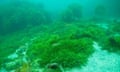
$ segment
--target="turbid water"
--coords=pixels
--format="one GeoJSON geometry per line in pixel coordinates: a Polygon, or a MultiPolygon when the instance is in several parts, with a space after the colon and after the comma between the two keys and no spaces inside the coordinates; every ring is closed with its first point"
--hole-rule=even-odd
{"type": "Polygon", "coordinates": [[[96,0],[98,1],[92,0],[58,0],[60,1],[54,0],[1,0],[0,3],[0,72],[120,72],[120,27],[120,1],[118,0],[96,0]]]}

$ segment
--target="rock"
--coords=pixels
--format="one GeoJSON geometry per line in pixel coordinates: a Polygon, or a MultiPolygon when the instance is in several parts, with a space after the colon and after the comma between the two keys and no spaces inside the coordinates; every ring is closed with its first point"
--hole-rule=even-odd
{"type": "Polygon", "coordinates": [[[59,64],[55,63],[50,63],[52,64],[48,64],[44,70],[43,72],[63,72],[61,66],[59,64]]]}

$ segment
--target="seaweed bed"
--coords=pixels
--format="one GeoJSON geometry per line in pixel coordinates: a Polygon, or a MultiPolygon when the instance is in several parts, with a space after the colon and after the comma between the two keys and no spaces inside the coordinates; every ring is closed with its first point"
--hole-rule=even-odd
{"type": "MultiPolygon", "coordinates": [[[[105,72],[108,70],[100,70],[100,68],[106,68],[112,68],[112,65],[109,67],[109,64],[113,62],[112,61],[112,59],[115,64],[114,63],[114,67],[119,67],[120,63],[120,27],[120,23],[119,19],[113,20],[107,20],[105,21],[99,22],[97,18],[88,20],[82,20],[82,10],[81,6],[77,4],[73,4],[69,6],[66,10],[61,13],[56,20],[53,20],[53,19],[47,10],[45,10],[43,6],[39,4],[37,5],[31,5],[31,3],[19,3],[21,4],[16,6],[16,2],[13,2],[4,6],[4,5],[0,6],[1,10],[0,11],[0,24],[1,22],[0,29],[0,41],[0,71],[3,72],[63,72],[65,71],[72,72],[76,71],[73,69],[75,69],[82,72],[89,72],[85,69],[87,69],[92,72],[94,72],[93,70],[95,69],[99,68],[97,72],[105,72]],[[102,65],[98,62],[99,60],[106,63],[102,65]],[[109,63],[105,62],[108,60],[111,60],[111,62],[109,63]],[[100,60],[102,58],[105,60],[100,60]],[[7,7],[9,7],[10,11],[7,7]],[[96,67],[93,69],[91,68],[96,67]],[[37,7],[40,6],[40,8],[37,7]],[[30,6],[32,7],[27,7],[30,6]],[[17,11],[16,9],[17,6],[17,11]]],[[[118,70],[114,72],[120,72],[119,68],[114,70],[118,70]]],[[[113,70],[115,69],[110,69],[113,70]]]]}

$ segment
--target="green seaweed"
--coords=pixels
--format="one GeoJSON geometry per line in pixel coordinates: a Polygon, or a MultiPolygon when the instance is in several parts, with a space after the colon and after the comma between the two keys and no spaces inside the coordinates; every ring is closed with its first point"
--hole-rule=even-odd
{"type": "Polygon", "coordinates": [[[49,24],[51,22],[51,18],[50,14],[46,11],[42,3],[35,4],[30,2],[24,1],[18,2],[20,1],[12,1],[3,5],[0,5],[0,33],[3,34],[14,32],[16,32],[17,31],[25,28],[31,26],[33,27],[34,26],[45,24],[49,24]]]}
{"type": "Polygon", "coordinates": [[[120,21],[118,20],[113,20],[115,21],[111,22],[111,29],[114,34],[118,33],[119,35],[120,31],[120,27],[119,29],[120,25],[120,21]]]}
{"type": "Polygon", "coordinates": [[[120,54],[120,36],[119,35],[117,36],[112,36],[107,38],[104,44],[103,49],[108,50],[110,52],[114,52],[120,54]]]}
{"type": "Polygon", "coordinates": [[[98,5],[100,4],[96,5],[95,10],[94,8],[94,13],[93,20],[96,22],[105,22],[106,20],[107,13],[106,15],[107,12],[107,8],[103,5],[98,5]]]}
{"type": "Polygon", "coordinates": [[[70,22],[79,21],[82,17],[82,8],[80,4],[75,4],[77,3],[69,5],[67,9],[62,13],[61,18],[62,21],[65,22],[72,23],[70,22]]]}
{"type": "Polygon", "coordinates": [[[94,24],[95,25],[90,25],[92,24],[84,26],[82,30],[81,31],[80,37],[85,37],[93,39],[94,41],[98,41],[99,42],[105,39],[103,38],[106,38],[106,34],[107,34],[105,29],[99,26],[94,24]]]}
{"type": "Polygon", "coordinates": [[[39,63],[41,67],[45,67],[47,64],[52,63],[57,63],[63,66],[63,68],[73,68],[73,67],[85,65],[87,61],[87,58],[92,54],[94,50],[92,46],[92,42],[93,43],[91,39],[87,38],[77,39],[61,39],[63,38],[58,36],[58,35],[55,36],[51,35],[53,36],[48,36],[48,38],[43,40],[39,38],[35,40],[30,47],[30,49],[28,51],[28,55],[32,57],[33,57],[33,54],[35,58],[39,58],[39,60],[40,58],[39,63]]]}

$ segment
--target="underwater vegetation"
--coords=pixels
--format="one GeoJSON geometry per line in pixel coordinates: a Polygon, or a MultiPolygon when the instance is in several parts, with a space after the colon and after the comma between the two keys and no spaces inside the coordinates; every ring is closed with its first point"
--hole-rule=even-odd
{"type": "Polygon", "coordinates": [[[4,34],[17,31],[18,30],[20,30],[30,26],[34,26],[43,24],[47,24],[51,22],[51,18],[49,14],[45,9],[43,5],[40,3],[36,5],[29,2],[23,1],[25,2],[19,2],[19,5],[17,1],[14,1],[3,5],[0,5],[0,31],[1,35],[2,33],[4,34]]]}
{"type": "Polygon", "coordinates": [[[80,21],[80,22],[66,23],[62,22],[53,24],[52,26],[51,24],[52,28],[52,29],[47,30],[51,32],[49,33],[58,34],[62,37],[70,38],[73,39],[86,38],[90,38],[95,41],[99,41],[106,37],[107,33],[107,31],[100,25],[98,25],[94,22],[88,22],[90,21],[86,22],[88,21],[84,22],[80,21]]]}
{"type": "Polygon", "coordinates": [[[106,31],[101,27],[97,25],[93,24],[93,26],[91,23],[90,25],[86,25],[81,32],[81,37],[86,37],[90,38],[95,41],[99,41],[98,42],[102,40],[106,35],[106,31]]]}
{"type": "Polygon", "coordinates": [[[3,63],[8,62],[7,57],[9,55],[12,53],[14,53],[16,49],[18,49],[22,44],[23,46],[25,42],[29,41],[29,37],[24,37],[24,36],[21,32],[20,34],[16,34],[10,35],[3,37],[1,38],[3,38],[0,44],[0,52],[1,50],[0,57],[0,67],[3,63]],[[22,38],[22,39],[21,40],[21,38],[22,38]]]}
{"type": "Polygon", "coordinates": [[[73,67],[85,65],[86,61],[87,63],[87,58],[94,52],[93,45],[92,47],[93,42],[92,40],[88,38],[73,39],[67,38],[69,39],[61,39],[63,38],[58,36],[60,35],[50,35],[50,36],[43,38],[37,38],[37,39],[33,41],[32,46],[31,44],[28,52],[29,56],[31,56],[31,58],[36,57],[34,58],[39,58],[38,64],[39,62],[40,66],[41,67],[45,67],[47,64],[52,63],[57,63],[63,67],[64,68],[73,68],[73,67]]]}
{"type": "Polygon", "coordinates": [[[82,8],[80,4],[75,4],[77,3],[69,5],[67,9],[64,11],[63,12],[61,15],[61,21],[66,22],[70,23],[69,22],[79,21],[82,17],[82,8]]]}
{"type": "Polygon", "coordinates": [[[114,35],[116,36],[111,36],[107,38],[104,44],[103,50],[104,49],[105,49],[109,51],[110,52],[115,52],[119,54],[120,54],[120,35],[114,35]]]}
{"type": "MultiPolygon", "coordinates": [[[[31,70],[31,68],[35,68],[33,62],[37,60],[37,64],[39,64],[39,69],[42,68],[44,69],[44,72],[61,72],[58,68],[69,69],[76,67],[81,67],[86,65],[89,57],[94,53],[94,49],[93,44],[95,42],[102,45],[103,50],[108,50],[109,52],[120,53],[120,34],[119,36],[120,30],[120,22],[118,21],[110,22],[109,29],[105,29],[102,24],[97,24],[102,21],[103,21],[105,16],[106,16],[106,8],[102,5],[100,5],[96,6],[95,11],[95,16],[93,16],[93,21],[92,19],[88,20],[83,20],[82,22],[82,6],[79,4],[72,4],[70,5],[63,11],[61,13],[55,21],[51,18],[51,14],[47,11],[42,3],[39,3],[35,5],[30,2],[22,1],[19,2],[19,5],[17,0],[13,2],[11,2],[4,5],[0,5],[0,55],[0,68],[4,66],[5,63],[10,62],[7,58],[10,54],[15,52],[19,47],[24,46],[27,42],[28,44],[27,53],[26,55],[28,59],[28,63],[24,63],[20,62],[20,66],[18,65],[17,67],[13,65],[12,69],[14,69],[18,72],[26,72],[31,70]],[[8,34],[6,35],[1,35],[1,34],[8,34]],[[50,69],[53,68],[52,70],[50,69]],[[56,69],[55,71],[53,70],[56,69]]],[[[107,23],[107,22],[108,21],[104,22],[107,23]]]]}
{"type": "Polygon", "coordinates": [[[107,14],[107,8],[103,5],[97,5],[94,10],[94,13],[93,20],[97,22],[104,22],[106,18],[107,14]]]}
{"type": "Polygon", "coordinates": [[[119,54],[120,54],[120,30],[119,25],[120,27],[120,23],[119,18],[118,20],[114,20],[110,22],[109,29],[107,31],[108,33],[106,37],[104,38],[103,45],[102,45],[104,50],[108,50],[109,52],[113,52],[119,54]]]}
{"type": "Polygon", "coordinates": [[[116,33],[114,34],[119,34],[120,32],[120,27],[119,29],[120,25],[120,21],[119,20],[115,20],[110,24],[113,24],[110,29],[112,30],[112,32],[116,33]]]}
{"type": "Polygon", "coordinates": [[[24,46],[26,42],[30,42],[32,39],[33,38],[37,35],[41,35],[43,33],[40,31],[43,31],[44,33],[45,29],[44,27],[41,27],[41,25],[39,26],[34,26],[33,28],[29,27],[31,28],[26,28],[23,30],[15,32],[10,34],[4,35],[0,35],[0,52],[1,50],[0,57],[0,68],[2,65],[3,67],[5,63],[11,61],[6,58],[10,55],[10,54],[15,52],[16,50],[17,49],[18,49],[23,46],[24,46]]]}

